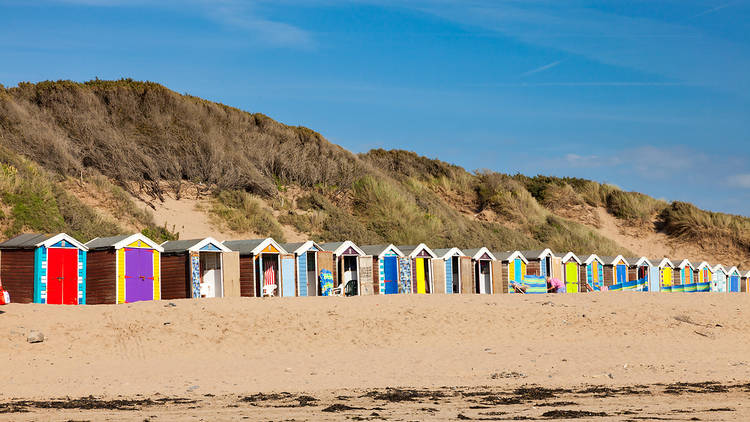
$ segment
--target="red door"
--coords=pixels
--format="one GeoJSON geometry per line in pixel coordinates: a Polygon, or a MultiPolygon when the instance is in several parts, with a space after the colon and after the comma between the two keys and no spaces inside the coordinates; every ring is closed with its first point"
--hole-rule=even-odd
{"type": "Polygon", "coordinates": [[[47,298],[46,302],[49,304],[78,304],[78,249],[54,248],[49,248],[48,253],[47,284],[47,298]]]}

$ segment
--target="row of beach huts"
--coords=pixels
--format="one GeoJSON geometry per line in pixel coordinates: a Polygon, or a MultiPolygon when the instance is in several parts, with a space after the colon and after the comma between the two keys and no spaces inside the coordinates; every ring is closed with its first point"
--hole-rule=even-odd
{"type": "Polygon", "coordinates": [[[560,254],[550,250],[493,252],[484,247],[476,249],[431,249],[427,245],[405,246],[386,245],[360,246],[350,241],[319,244],[313,241],[281,244],[271,238],[220,242],[212,238],[170,241],[160,244],[140,234],[94,239],[84,244],[64,233],[53,235],[23,234],[0,244],[0,287],[8,293],[12,302],[58,304],[113,304],[152,300],[211,297],[307,296],[401,294],[474,294],[547,293],[547,277],[563,281],[567,293],[620,290],[686,292],[749,292],[750,272],[742,274],[737,268],[680,259],[637,257],[578,256],[571,252],[560,254]]]}

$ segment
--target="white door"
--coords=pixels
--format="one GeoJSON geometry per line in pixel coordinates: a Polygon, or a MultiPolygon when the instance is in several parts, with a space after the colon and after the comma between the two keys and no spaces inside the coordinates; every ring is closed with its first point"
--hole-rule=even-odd
{"type": "Polygon", "coordinates": [[[218,253],[203,253],[201,256],[203,271],[200,288],[201,297],[213,298],[214,297],[222,297],[221,280],[220,258],[218,253]]]}
{"type": "Polygon", "coordinates": [[[345,286],[349,281],[358,280],[357,273],[357,256],[344,256],[344,279],[343,281],[345,286]]]}
{"type": "Polygon", "coordinates": [[[490,266],[488,261],[479,261],[480,273],[480,294],[491,294],[490,266]]]}

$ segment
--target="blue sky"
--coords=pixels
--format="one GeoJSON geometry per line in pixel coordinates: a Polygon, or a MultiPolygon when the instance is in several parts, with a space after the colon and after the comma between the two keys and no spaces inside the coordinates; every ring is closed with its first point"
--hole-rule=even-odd
{"type": "Polygon", "coordinates": [[[308,126],[355,153],[378,147],[407,149],[473,169],[486,168],[503,172],[585,177],[670,200],[685,200],[711,210],[750,215],[750,0],[583,1],[541,0],[214,0],[156,1],[78,0],[40,1],[0,0],[0,83],[10,87],[21,81],[111,79],[125,77],[160,82],[172,89],[268,115],[287,124],[308,126]]]}

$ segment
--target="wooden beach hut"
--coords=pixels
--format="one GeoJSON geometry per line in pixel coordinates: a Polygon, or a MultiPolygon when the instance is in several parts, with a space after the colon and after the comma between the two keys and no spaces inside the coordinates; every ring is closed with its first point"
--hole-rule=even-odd
{"type": "Polygon", "coordinates": [[[746,293],[750,292],[750,271],[744,273],[742,277],[741,290],[741,292],[746,293]]]}
{"type": "Polygon", "coordinates": [[[412,272],[412,292],[418,294],[429,294],[435,291],[433,260],[438,256],[428,246],[423,243],[416,246],[399,246],[398,248],[407,258],[411,260],[412,272]]]}
{"type": "Polygon", "coordinates": [[[741,292],[741,281],[742,277],[739,270],[735,265],[728,270],[728,292],[737,293],[741,292]]]}
{"type": "Polygon", "coordinates": [[[189,298],[207,298],[224,297],[228,291],[230,295],[239,296],[239,255],[215,239],[209,237],[201,239],[166,241],[160,245],[163,249],[161,260],[162,273],[161,290],[161,298],[165,300],[189,298]],[[224,257],[228,254],[232,254],[234,259],[224,257]]]}
{"type": "Polygon", "coordinates": [[[674,277],[674,269],[675,267],[671,260],[667,258],[663,258],[659,259],[649,259],[657,270],[656,273],[658,275],[660,291],[672,292],[672,287],[675,282],[674,277]]]}
{"type": "Polygon", "coordinates": [[[52,234],[22,234],[0,244],[1,257],[0,268],[0,277],[4,290],[9,292],[11,302],[22,303],[62,304],[74,305],[86,303],[86,256],[88,248],[66,233],[52,234]]]}
{"type": "Polygon", "coordinates": [[[135,234],[93,239],[85,244],[88,249],[86,264],[87,271],[86,304],[109,304],[130,303],[140,301],[161,300],[161,253],[164,249],[158,244],[142,234],[135,234]]]}
{"type": "Polygon", "coordinates": [[[659,291],[659,277],[652,277],[651,270],[653,266],[650,260],[645,257],[628,257],[624,259],[628,262],[628,280],[637,280],[647,286],[647,291],[655,292],[659,291]]]}
{"type": "Polygon", "coordinates": [[[412,292],[412,270],[411,259],[405,256],[399,248],[392,244],[386,245],[368,245],[360,247],[363,254],[371,258],[373,270],[377,269],[377,280],[375,294],[403,294],[412,292]]]}
{"type": "Polygon", "coordinates": [[[583,281],[587,291],[602,291],[604,286],[604,261],[597,254],[591,254],[584,259],[580,269],[580,277],[583,281]]]}
{"type": "Polygon", "coordinates": [[[359,287],[360,273],[360,262],[368,255],[359,247],[351,241],[346,241],[342,242],[326,243],[320,245],[324,250],[332,253],[334,288],[343,285],[348,287],[350,282],[359,287]]]}
{"type": "MultiPolygon", "coordinates": [[[[460,249],[455,247],[451,248],[437,249],[433,250],[437,257],[433,262],[433,267],[435,274],[435,293],[456,294],[462,293],[462,284],[461,259],[468,259],[469,269],[471,268],[471,258],[466,256],[460,249]],[[444,287],[441,288],[440,280],[444,280],[444,287]]],[[[471,275],[469,270],[468,279],[468,284],[471,284],[471,275]]]]}
{"type": "Polygon", "coordinates": [[[500,294],[500,287],[493,285],[493,264],[497,258],[485,247],[481,248],[465,250],[463,251],[472,259],[473,277],[473,293],[482,294],[493,294],[496,286],[497,290],[500,294]]]}
{"type": "Polygon", "coordinates": [[[604,266],[603,270],[604,274],[604,286],[623,285],[629,281],[629,270],[628,272],[629,262],[621,255],[613,257],[611,256],[603,256],[600,258],[604,261],[604,266]]]}
{"type": "Polygon", "coordinates": [[[712,268],[712,275],[711,292],[727,292],[728,290],[727,282],[728,276],[728,271],[723,265],[719,264],[712,268]]]}
{"type": "Polygon", "coordinates": [[[520,252],[527,262],[526,270],[526,274],[543,277],[547,277],[552,276],[553,259],[555,258],[554,254],[551,249],[542,249],[540,250],[520,251],[520,252]]]}
{"type": "Polygon", "coordinates": [[[695,266],[687,259],[675,259],[671,261],[675,264],[675,282],[673,286],[673,291],[676,286],[677,291],[693,292],[697,291],[694,279],[695,266]]]}
{"type": "Polygon", "coordinates": [[[697,283],[701,284],[706,283],[710,284],[713,278],[712,267],[707,261],[703,261],[696,265],[695,266],[695,270],[694,277],[697,283]]]}
{"type": "Polygon", "coordinates": [[[281,259],[281,255],[287,253],[278,242],[271,238],[257,239],[223,241],[223,245],[229,249],[239,253],[240,293],[242,297],[256,297],[279,296],[283,294],[281,259]]]}
{"type": "Polygon", "coordinates": [[[520,251],[506,251],[504,252],[496,252],[492,254],[496,257],[495,265],[499,267],[499,271],[497,271],[496,278],[501,281],[498,283],[497,293],[515,293],[511,283],[515,283],[519,284],[523,282],[527,274],[529,263],[524,254],[520,251]]]}
{"type": "Polygon", "coordinates": [[[564,255],[563,256],[561,261],[563,266],[563,280],[565,283],[567,293],[576,293],[584,291],[583,286],[581,286],[580,269],[582,262],[573,252],[569,252],[564,255]]]}
{"type": "Polygon", "coordinates": [[[305,241],[307,242],[289,243],[280,244],[281,246],[292,257],[292,261],[288,261],[289,258],[282,260],[282,275],[285,291],[284,296],[298,296],[302,297],[311,296],[320,296],[321,292],[320,285],[318,281],[318,254],[323,251],[322,247],[313,241],[305,241]],[[291,291],[290,285],[294,285],[294,292],[291,291]]]}

